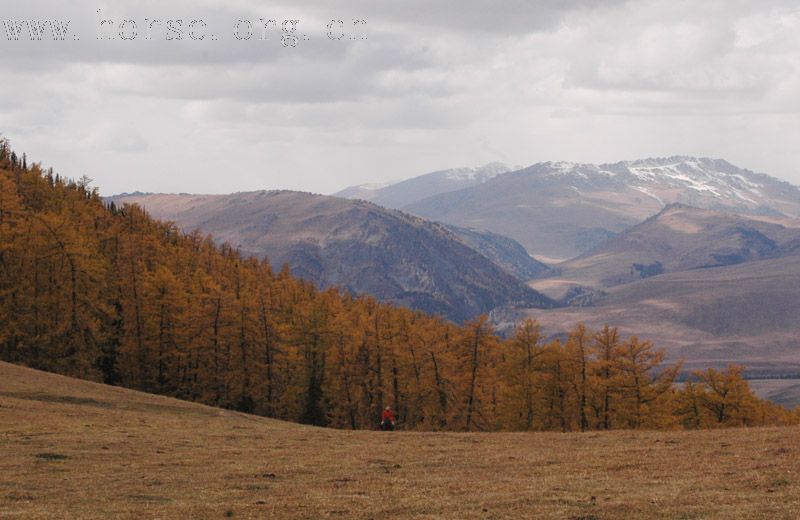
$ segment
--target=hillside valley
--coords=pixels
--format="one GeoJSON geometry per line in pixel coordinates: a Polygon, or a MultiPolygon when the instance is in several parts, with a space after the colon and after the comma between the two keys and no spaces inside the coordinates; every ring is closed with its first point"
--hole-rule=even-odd
{"type": "MultiPolygon", "coordinates": [[[[796,334],[799,308],[800,192],[795,186],[745,170],[720,160],[674,157],[615,163],[597,166],[566,163],[543,163],[518,171],[464,176],[480,180],[471,186],[442,192],[409,205],[407,210],[450,223],[440,226],[474,251],[518,280],[529,280],[530,287],[549,298],[523,311],[525,297],[513,296],[511,306],[500,294],[481,298],[492,303],[482,306],[471,303],[454,312],[422,298],[394,297],[398,288],[366,283],[372,278],[382,279],[381,270],[391,273],[394,257],[370,263],[381,267],[372,272],[352,268],[353,276],[337,271],[344,264],[358,266],[367,234],[359,238],[357,248],[349,238],[351,256],[342,256],[336,241],[357,223],[340,224],[341,207],[350,207],[357,220],[381,215],[381,220],[415,221],[410,217],[361,202],[302,195],[314,204],[275,205],[274,213],[291,215],[292,225],[257,228],[265,214],[248,213],[248,194],[237,194],[242,200],[180,196],[144,195],[120,199],[145,205],[155,216],[177,221],[184,229],[200,228],[251,253],[293,263],[294,272],[322,284],[339,284],[406,304],[459,317],[491,310],[493,321],[507,334],[524,315],[538,318],[549,335],[560,335],[581,320],[594,327],[613,322],[626,334],[636,334],[668,349],[670,360],[685,359],[687,370],[710,365],[721,368],[732,362],[746,364],[754,374],[793,376],[800,372],[800,344],[796,334]],[[560,248],[539,256],[577,256],[548,267],[526,254],[540,252],[547,244],[560,248]],[[327,212],[338,216],[307,219],[302,216],[327,212]],[[327,204],[337,210],[319,210],[327,204]],[[571,239],[573,246],[561,248],[571,239]]],[[[448,176],[440,172],[408,180],[402,189],[419,186],[448,176]]],[[[438,265],[446,249],[433,249],[428,265],[446,271],[438,265]]],[[[462,296],[482,286],[476,269],[467,286],[462,296]]],[[[441,291],[441,299],[452,301],[454,292],[441,291]]],[[[486,282],[500,293],[507,291],[501,284],[486,282]]],[[[442,279],[462,281],[463,275],[442,279]]],[[[388,187],[372,193],[374,199],[388,187]]]]}

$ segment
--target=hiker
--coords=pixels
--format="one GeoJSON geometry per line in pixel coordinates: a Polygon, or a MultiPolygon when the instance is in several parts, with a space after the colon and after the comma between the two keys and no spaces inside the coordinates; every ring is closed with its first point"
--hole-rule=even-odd
{"type": "Polygon", "coordinates": [[[393,431],[395,428],[395,416],[390,407],[391,406],[386,406],[384,410],[381,415],[381,419],[380,428],[383,431],[393,431]]]}

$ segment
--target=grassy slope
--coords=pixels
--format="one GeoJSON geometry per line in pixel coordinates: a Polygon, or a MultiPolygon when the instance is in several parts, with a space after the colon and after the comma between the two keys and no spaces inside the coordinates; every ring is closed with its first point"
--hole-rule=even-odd
{"type": "Polygon", "coordinates": [[[800,428],[688,432],[621,432],[574,434],[467,434],[344,432],[300,426],[71,379],[0,363],[0,518],[497,518],[795,518],[800,508],[800,428]]]}

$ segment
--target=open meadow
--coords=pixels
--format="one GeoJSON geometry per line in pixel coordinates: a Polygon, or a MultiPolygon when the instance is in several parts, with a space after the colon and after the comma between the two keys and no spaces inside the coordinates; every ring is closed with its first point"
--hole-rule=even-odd
{"type": "Polygon", "coordinates": [[[800,508],[800,428],[765,428],[686,432],[532,433],[434,433],[343,431],[307,427],[58,376],[0,362],[0,518],[11,518],[506,518],[608,519],[613,518],[798,518],[800,508]]]}

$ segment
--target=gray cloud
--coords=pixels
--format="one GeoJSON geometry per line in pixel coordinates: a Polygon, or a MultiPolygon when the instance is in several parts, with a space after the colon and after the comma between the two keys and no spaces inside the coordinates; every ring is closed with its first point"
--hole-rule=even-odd
{"type": "Polygon", "coordinates": [[[441,168],[480,164],[499,159],[518,165],[552,159],[607,161],[651,155],[695,154],[719,157],[799,183],[800,135],[800,11],[792,1],[711,0],[701,3],[682,0],[606,1],[512,1],[444,0],[438,2],[354,0],[332,4],[307,0],[266,4],[245,0],[184,0],[101,3],[33,0],[5,8],[0,18],[70,18],[80,41],[9,41],[0,32],[0,61],[5,75],[0,87],[0,130],[21,149],[72,176],[89,175],[106,191],[224,191],[281,187],[330,192],[349,184],[401,178],[441,168]],[[142,32],[145,18],[203,19],[219,40],[144,41],[96,41],[96,9],[106,18],[138,20],[142,32]],[[238,19],[300,19],[300,31],[310,36],[295,48],[284,48],[272,33],[272,41],[236,41],[231,30],[238,19]],[[367,19],[366,40],[331,41],[324,35],[331,18],[351,23],[354,18],[367,19]]]}
{"type": "Polygon", "coordinates": [[[505,0],[501,4],[490,0],[439,0],[435,2],[424,0],[408,0],[401,2],[386,0],[350,0],[337,3],[335,7],[320,8],[321,1],[301,0],[286,4],[320,11],[328,18],[340,13],[354,12],[371,20],[396,25],[410,32],[422,32],[430,34],[437,32],[457,32],[483,39],[487,34],[510,35],[519,35],[548,29],[562,22],[569,13],[580,11],[590,11],[624,3],[624,0],[505,0]]]}

